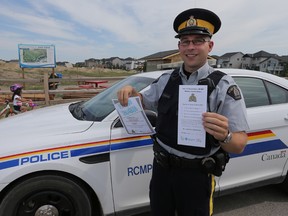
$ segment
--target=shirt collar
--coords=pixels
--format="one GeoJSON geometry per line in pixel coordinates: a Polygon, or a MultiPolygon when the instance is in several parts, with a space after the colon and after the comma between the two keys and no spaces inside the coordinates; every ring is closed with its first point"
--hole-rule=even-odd
{"type": "Polygon", "coordinates": [[[199,79],[201,79],[208,76],[212,71],[210,70],[211,68],[208,63],[207,61],[202,67],[198,69],[199,79]]]}
{"type": "MultiPolygon", "coordinates": [[[[212,69],[208,63],[207,61],[205,64],[196,71],[191,74],[192,75],[193,73],[193,76],[197,77],[197,80],[200,79],[207,77],[209,74],[213,72],[213,67],[212,69]]],[[[183,63],[180,69],[180,76],[182,77],[186,77],[186,76],[183,71],[184,63],[183,63]]]]}

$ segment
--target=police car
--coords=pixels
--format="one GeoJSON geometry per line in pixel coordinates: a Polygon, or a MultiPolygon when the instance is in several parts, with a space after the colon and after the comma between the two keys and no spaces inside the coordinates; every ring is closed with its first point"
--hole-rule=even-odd
{"type": "MultiPolygon", "coordinates": [[[[149,209],[148,187],[151,175],[153,154],[151,137],[127,134],[112,103],[118,89],[127,84],[132,85],[139,91],[144,89],[165,71],[144,73],[131,76],[117,83],[96,96],[85,102],[52,106],[35,110],[5,119],[0,120],[0,215],[19,216],[65,216],[134,215],[149,209]]],[[[232,69],[226,70],[221,71],[232,75],[241,88],[243,92],[247,108],[250,131],[248,131],[249,141],[247,146],[242,154],[232,155],[224,173],[220,178],[216,178],[216,196],[269,184],[281,183],[284,189],[288,190],[287,164],[288,128],[288,80],[270,74],[248,70],[232,69]]],[[[146,112],[153,125],[157,116],[154,111],[146,112]]]]}

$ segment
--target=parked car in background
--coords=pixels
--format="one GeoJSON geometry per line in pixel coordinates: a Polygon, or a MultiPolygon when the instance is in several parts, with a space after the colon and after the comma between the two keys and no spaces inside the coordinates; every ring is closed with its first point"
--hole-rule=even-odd
{"type": "MultiPolygon", "coordinates": [[[[35,110],[5,119],[0,120],[0,215],[15,216],[36,216],[40,215],[71,216],[130,215],[143,212],[149,209],[149,201],[148,192],[152,169],[152,161],[153,157],[151,137],[127,134],[112,103],[118,89],[127,84],[133,85],[138,91],[143,90],[163,73],[169,73],[173,71],[156,71],[158,72],[143,73],[131,76],[115,84],[87,101],[52,106],[35,110]]],[[[249,140],[247,146],[242,154],[236,155],[230,154],[231,158],[223,175],[216,179],[216,196],[270,184],[282,184],[283,188],[288,191],[287,163],[288,129],[288,80],[267,73],[237,69],[220,69],[224,72],[233,76],[243,92],[246,104],[250,129],[248,133],[249,140]]],[[[147,115],[153,125],[158,115],[153,111],[147,111],[147,115]]]]}

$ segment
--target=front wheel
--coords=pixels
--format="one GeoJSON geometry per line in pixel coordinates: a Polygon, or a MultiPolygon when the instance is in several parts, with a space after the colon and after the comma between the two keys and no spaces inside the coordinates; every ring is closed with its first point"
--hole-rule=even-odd
{"type": "Polygon", "coordinates": [[[15,114],[9,110],[8,110],[5,115],[5,119],[6,118],[13,115],[15,114]]]}
{"type": "Polygon", "coordinates": [[[39,176],[28,179],[21,182],[11,189],[6,195],[0,205],[0,215],[13,216],[88,216],[92,216],[92,210],[91,201],[85,190],[77,183],[67,178],[61,176],[47,175],[43,176],[39,176]]]}
{"type": "Polygon", "coordinates": [[[288,192],[288,172],[287,174],[284,181],[280,184],[280,186],[287,194],[288,192]]]}
{"type": "Polygon", "coordinates": [[[9,108],[11,109],[7,111],[5,116],[6,118],[10,116],[17,115],[19,112],[16,111],[11,108],[9,108]]]}

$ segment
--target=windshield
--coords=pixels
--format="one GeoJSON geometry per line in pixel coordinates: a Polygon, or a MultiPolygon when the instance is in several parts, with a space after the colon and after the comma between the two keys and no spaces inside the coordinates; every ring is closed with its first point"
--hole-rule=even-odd
{"type": "Polygon", "coordinates": [[[89,100],[85,102],[80,102],[72,104],[69,107],[70,112],[75,118],[80,120],[95,121],[101,121],[114,110],[114,106],[111,99],[117,99],[117,91],[124,86],[129,85],[133,86],[137,91],[140,91],[152,83],[154,80],[153,78],[133,76],[131,76],[117,83],[105,90],[89,100]]]}

